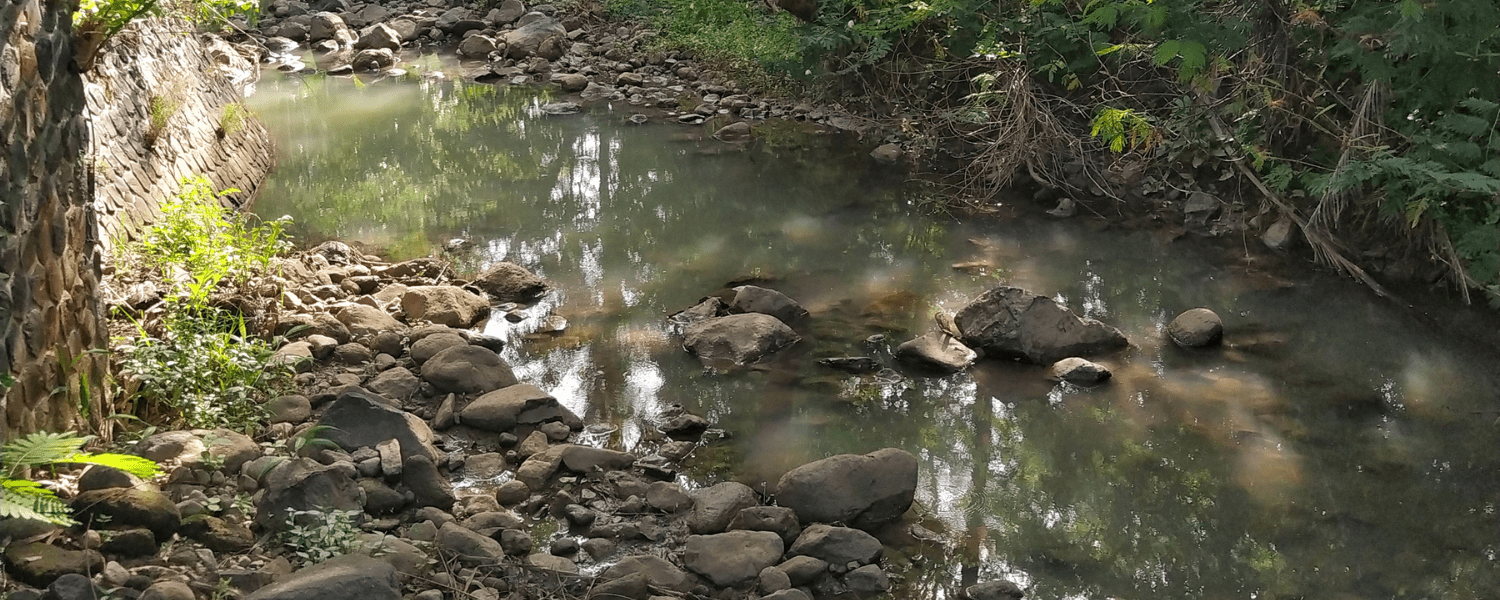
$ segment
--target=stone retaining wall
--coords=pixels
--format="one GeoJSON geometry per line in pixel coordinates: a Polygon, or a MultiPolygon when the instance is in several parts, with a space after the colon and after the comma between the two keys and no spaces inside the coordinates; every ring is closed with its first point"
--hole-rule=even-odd
{"type": "Polygon", "coordinates": [[[86,161],[89,134],[84,115],[84,87],[73,58],[71,2],[22,0],[0,3],[0,146],[3,150],[0,173],[0,325],[0,372],[13,378],[0,403],[4,416],[0,438],[7,439],[19,432],[74,429],[79,422],[79,405],[85,386],[91,389],[90,413],[99,415],[107,359],[88,350],[105,346],[107,335],[97,295],[100,274],[97,227],[92,208],[86,161]]]}
{"type": "Polygon", "coordinates": [[[235,188],[242,191],[225,198],[226,206],[240,207],[249,199],[272,165],[271,143],[263,126],[242,109],[242,92],[224,73],[253,67],[222,41],[193,33],[190,23],[172,18],[136,22],[106,43],[93,70],[85,77],[89,116],[93,127],[96,196],[101,239],[106,246],[159,217],[161,204],[179,190],[182,177],[204,175],[219,189],[235,188]],[[227,110],[241,112],[238,124],[225,127],[227,110]]]}

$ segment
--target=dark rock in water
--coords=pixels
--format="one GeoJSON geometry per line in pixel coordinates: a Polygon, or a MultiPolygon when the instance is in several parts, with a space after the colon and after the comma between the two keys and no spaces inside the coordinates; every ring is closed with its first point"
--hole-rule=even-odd
{"type": "Polygon", "coordinates": [[[713,133],[713,137],[725,142],[736,142],[749,140],[752,134],[752,128],[748,122],[740,121],[722,127],[713,133]]]}
{"type": "Polygon", "coordinates": [[[436,354],[422,365],[421,376],[441,392],[462,394],[485,393],[518,384],[510,367],[495,352],[476,346],[465,345],[451,347],[436,354]]]}
{"type": "Polygon", "coordinates": [[[328,560],[313,566],[302,569],[248,595],[244,600],[401,600],[400,585],[395,568],[385,561],[361,555],[347,555],[328,560]]]}
{"type": "Polygon", "coordinates": [[[509,262],[499,262],[487,268],[473,281],[474,285],[490,296],[492,301],[498,303],[512,302],[521,303],[532,301],[550,289],[550,284],[523,267],[509,262]]]}
{"type": "Polygon", "coordinates": [[[1001,286],[987,291],[958,312],[954,320],[963,335],[963,343],[970,347],[984,350],[988,356],[1023,359],[1040,364],[1047,364],[1072,356],[1087,356],[1122,348],[1128,345],[1126,338],[1116,329],[1092,319],[1081,318],[1048,297],[1035,295],[1021,288],[1001,286]]]}
{"type": "Polygon", "coordinates": [[[460,411],[460,421],[468,426],[495,432],[509,431],[518,425],[536,425],[547,422],[560,421],[572,429],[582,427],[581,419],[546,392],[530,384],[521,383],[484,394],[460,411]]]}
{"type": "Polygon", "coordinates": [[[739,512],[744,509],[755,506],[760,502],[752,488],[736,482],[725,482],[692,493],[694,503],[693,508],[687,519],[689,529],[694,533],[716,533],[724,531],[739,512]]]}
{"type": "Polygon", "coordinates": [[[931,332],[901,344],[896,348],[894,355],[897,359],[922,369],[946,374],[959,372],[969,367],[977,357],[977,353],[952,336],[942,332],[931,332]]]}
{"type": "Polygon", "coordinates": [[[265,492],[257,504],[256,522],[261,528],[279,531],[287,526],[287,518],[290,512],[312,510],[359,510],[359,487],[345,471],[335,466],[325,466],[307,458],[298,458],[278,465],[266,477],[265,492]]]}
{"type": "Polygon", "coordinates": [[[701,359],[709,361],[729,361],[738,364],[748,364],[799,341],[800,337],[781,321],[772,316],[755,313],[748,313],[704,320],[689,327],[685,332],[684,346],[701,359]]]}
{"type": "Polygon", "coordinates": [[[550,115],[566,115],[575,114],[581,111],[581,107],[577,104],[571,102],[548,103],[540,106],[540,110],[545,114],[550,115]]]}
{"type": "Polygon", "coordinates": [[[739,530],[768,531],[776,533],[789,545],[796,541],[802,530],[797,515],[792,509],[778,506],[753,506],[739,511],[728,525],[728,530],[739,530]]]}
{"type": "Polygon", "coordinates": [[[846,574],[843,582],[850,592],[862,597],[875,596],[889,591],[890,585],[889,576],[877,565],[872,564],[863,566],[846,574]]]}
{"type": "Polygon", "coordinates": [[[5,561],[10,570],[19,580],[32,586],[43,587],[50,585],[66,574],[92,575],[104,567],[105,562],[99,552],[91,550],[68,550],[41,542],[31,543],[10,543],[4,550],[5,561]]]}
{"type": "Polygon", "coordinates": [[[728,314],[728,307],[723,300],[715,296],[711,296],[704,299],[694,306],[675,313],[668,317],[669,321],[679,326],[687,326],[713,318],[724,316],[728,314]]]}
{"type": "Polygon", "coordinates": [[[835,565],[843,565],[853,562],[863,565],[873,563],[880,555],[883,549],[881,544],[873,535],[857,529],[819,524],[814,524],[803,530],[788,552],[793,555],[811,556],[835,565]]]}
{"type": "Polygon", "coordinates": [[[1025,595],[1020,586],[1012,582],[1004,580],[997,580],[977,584],[964,589],[963,596],[966,600],[1021,600],[1025,595]]]}
{"type": "Polygon", "coordinates": [[[695,439],[703,434],[709,428],[710,423],[702,417],[684,412],[665,421],[658,428],[663,433],[675,439],[695,439]]]}
{"type": "Polygon", "coordinates": [[[443,455],[434,445],[435,436],[426,423],[414,415],[393,407],[382,398],[356,387],[340,395],[318,420],[319,425],[329,427],[323,434],[324,438],[350,451],[362,447],[373,447],[387,440],[395,439],[399,442],[403,458],[419,455],[435,460],[443,455]]]}
{"type": "Polygon", "coordinates": [[[451,508],[455,501],[451,485],[440,473],[432,460],[424,455],[413,455],[404,459],[402,481],[414,493],[414,505],[424,507],[435,507],[445,510],[451,508]]]}
{"type": "Polygon", "coordinates": [[[607,449],[569,444],[563,444],[553,447],[558,449],[562,465],[573,472],[590,473],[597,471],[609,471],[629,468],[635,462],[636,458],[633,454],[607,449]]]}
{"type": "Polygon", "coordinates": [[[1190,227],[1205,227],[1208,221],[1218,214],[1221,208],[1221,201],[1215,196],[1202,192],[1193,192],[1183,205],[1184,223],[1190,227]]]}
{"type": "Polygon", "coordinates": [[[878,372],[882,369],[882,365],[874,358],[862,357],[836,357],[821,359],[817,361],[820,365],[844,372],[855,374],[866,374],[878,372]]]}
{"type": "Polygon", "coordinates": [[[1072,357],[1055,362],[1049,369],[1049,377],[1055,380],[1078,384],[1087,385],[1095,384],[1110,378],[1112,373],[1105,367],[1082,358],[1072,357]]]}
{"type": "Polygon", "coordinates": [[[729,306],[730,311],[736,313],[758,313],[773,316],[785,323],[794,323],[808,316],[808,311],[795,301],[778,291],[751,285],[735,287],[735,295],[729,306]]]}
{"type": "Polygon", "coordinates": [[[357,51],[350,63],[354,69],[364,71],[379,71],[391,68],[396,64],[397,58],[394,52],[388,48],[373,48],[357,51]]]}
{"type": "Polygon", "coordinates": [[[1217,344],[1222,341],[1223,333],[1223,324],[1221,318],[1212,310],[1205,308],[1196,308],[1184,312],[1176,317],[1168,326],[1167,332],[1174,343],[1183,347],[1203,347],[1217,344]]]}
{"type": "Polygon", "coordinates": [[[106,521],[114,526],[139,526],[151,530],[157,540],[166,540],[176,533],[181,524],[181,516],[175,504],[161,492],[146,488],[112,488],[79,493],[69,504],[78,520],[84,523],[102,523],[106,521]]]}
{"type": "Polygon", "coordinates": [[[690,570],[708,579],[716,586],[725,587],[737,585],[755,579],[764,568],[775,565],[785,549],[782,540],[775,533],[754,531],[734,531],[712,535],[689,535],[684,552],[684,564],[690,570]]]}
{"type": "Polygon", "coordinates": [[[918,463],[916,458],[904,450],[887,448],[864,455],[839,455],[797,467],[783,476],[777,484],[777,504],[793,509],[802,523],[820,523],[843,522],[862,529],[871,529],[896,520],[910,508],[916,491],[918,463]]]}

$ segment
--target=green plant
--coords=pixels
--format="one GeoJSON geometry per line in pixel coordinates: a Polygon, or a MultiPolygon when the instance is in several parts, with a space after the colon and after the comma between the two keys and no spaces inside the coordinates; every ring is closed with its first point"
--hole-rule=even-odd
{"type": "Polygon", "coordinates": [[[222,109],[216,135],[222,138],[233,135],[243,129],[248,110],[242,102],[236,102],[225,105],[222,109]]]}
{"type": "Polygon", "coordinates": [[[28,471],[33,468],[61,464],[97,464],[122,470],[142,478],[152,478],[161,472],[155,463],[142,457],[119,454],[83,452],[82,447],[92,440],[93,436],[80,436],[71,432],[52,433],[37,432],[0,447],[0,518],[10,518],[38,520],[64,525],[74,524],[67,507],[54,492],[27,478],[28,471]]]}
{"type": "Polygon", "coordinates": [[[148,111],[147,128],[144,135],[144,142],[147,148],[153,148],[165,132],[170,120],[177,113],[181,106],[181,99],[172,94],[167,95],[151,95],[148,101],[148,111]]]}
{"type": "Polygon", "coordinates": [[[360,532],[357,524],[364,513],[359,510],[302,510],[289,512],[287,516],[287,529],[278,536],[281,543],[300,564],[312,564],[355,551],[359,547],[358,536],[360,532]]]}
{"type": "Polygon", "coordinates": [[[1113,152],[1120,153],[1128,146],[1130,150],[1150,150],[1162,137],[1147,117],[1131,109],[1116,109],[1101,106],[1091,124],[1091,135],[1104,141],[1113,152]]]}

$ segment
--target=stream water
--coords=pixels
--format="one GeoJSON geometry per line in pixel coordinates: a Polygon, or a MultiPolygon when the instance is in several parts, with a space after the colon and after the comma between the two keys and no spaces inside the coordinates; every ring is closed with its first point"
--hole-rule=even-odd
{"type": "Polygon", "coordinates": [[[953,219],[842,139],[768,123],[747,148],[719,143],[703,127],[628,123],[629,106],[550,118],[538,111],[546,92],[418,78],[358,84],[346,78],[295,77],[264,80],[250,102],[278,141],[279,165],[255,206],[268,219],[291,214],[304,241],[338,238],[384,249],[393,259],[425,255],[452,238],[473,242],[454,258],[475,267],[506,259],[536,270],[558,287],[518,325],[497,318],[489,330],[515,341],[505,354],[521,378],[544,387],[589,421],[615,424],[607,442],[628,449],[654,436],[653,422],[674,403],[706,416],[730,434],[692,459],[693,481],[733,478],[757,486],[801,463],[839,453],[901,446],[922,460],[918,498],[925,528],[939,531],[953,551],[897,554],[895,562],[915,561],[896,595],[903,598],[953,598],[958,583],[1003,576],[1023,584],[1038,599],[1493,598],[1500,587],[1497,452],[1500,447],[1500,378],[1495,357],[1448,340],[1354,283],[1321,274],[1282,279],[1248,270],[1217,245],[1090,227],[1085,220],[953,219]],[[845,375],[816,365],[816,358],[879,352],[932,327],[932,317],[1001,282],[1029,288],[1123,329],[1133,348],[1101,360],[1116,372],[1109,384],[1088,390],[1047,382],[1041,368],[990,360],[962,374],[939,378],[845,375]],[[708,372],[673,339],[663,318],[734,281],[756,281],[797,298],[813,315],[799,344],[750,370],[708,372]],[[1224,349],[1187,353],[1162,342],[1164,326],[1179,310],[1208,306],[1224,317],[1228,333],[1224,349]],[[548,312],[569,319],[563,334],[527,335],[548,312]]]}

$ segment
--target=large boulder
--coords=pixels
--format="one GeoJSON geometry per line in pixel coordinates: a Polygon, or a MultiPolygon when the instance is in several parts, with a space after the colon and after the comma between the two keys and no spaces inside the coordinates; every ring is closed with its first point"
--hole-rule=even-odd
{"type": "Polygon", "coordinates": [[[1119,330],[1093,319],[1081,318],[1049,297],[1036,295],[1020,288],[1001,286],[987,291],[959,311],[954,320],[967,346],[984,350],[989,356],[1022,359],[1039,364],[1049,365],[1062,358],[1093,355],[1125,347],[1129,342],[1119,330]]]}
{"type": "Polygon", "coordinates": [[[435,543],[437,548],[446,555],[455,557],[465,564],[497,564],[504,559],[505,553],[499,542],[453,523],[446,523],[439,529],[435,543]]]}
{"type": "Polygon", "coordinates": [[[745,285],[734,288],[736,292],[729,306],[731,311],[737,313],[759,313],[775,317],[784,323],[793,323],[808,316],[808,311],[795,301],[779,291],[750,285],[745,285]]]}
{"type": "Polygon", "coordinates": [[[478,346],[465,345],[450,347],[434,355],[422,364],[421,373],[423,379],[442,392],[463,394],[486,393],[518,384],[510,367],[495,352],[478,346]]]}
{"type": "Polygon", "coordinates": [[[777,483],[777,504],[794,510],[803,523],[820,523],[843,522],[862,529],[872,529],[896,520],[909,509],[913,501],[917,484],[918,460],[905,450],[887,448],[864,455],[838,455],[803,465],[786,473],[777,483]]]}
{"type": "Polygon", "coordinates": [[[150,529],[157,540],[168,540],[181,526],[181,515],[176,506],[166,495],[153,489],[141,488],[109,488],[80,493],[71,500],[70,506],[79,521],[99,525],[106,523],[113,527],[139,526],[150,529]]]}
{"type": "Polygon", "coordinates": [[[977,353],[958,340],[943,332],[931,332],[901,344],[895,350],[894,355],[897,359],[923,370],[946,374],[958,372],[969,367],[977,359],[977,353]]]}
{"type": "Polygon", "coordinates": [[[364,384],[370,391],[383,397],[399,402],[413,397],[420,388],[421,382],[411,371],[403,367],[393,367],[380,373],[364,384]]]}
{"type": "Polygon", "coordinates": [[[288,525],[288,515],[295,511],[316,510],[358,510],[362,508],[360,504],[360,488],[346,471],[336,466],[325,466],[305,457],[280,464],[267,475],[264,493],[257,504],[256,523],[264,529],[279,531],[288,525]]]}
{"type": "Polygon", "coordinates": [[[684,552],[684,564],[690,570],[708,579],[715,585],[721,587],[735,586],[755,579],[763,569],[775,565],[781,558],[784,548],[781,538],[774,533],[758,531],[733,531],[712,535],[693,535],[688,537],[684,552]]]}
{"type": "Polygon", "coordinates": [[[420,339],[414,339],[409,350],[412,360],[419,366],[440,352],[451,347],[468,345],[469,343],[465,337],[456,330],[448,331],[425,336],[420,339]]]}
{"type": "Polygon", "coordinates": [[[401,588],[395,568],[387,562],[366,556],[356,554],[337,557],[295,572],[246,596],[244,600],[401,600],[401,588]]]}
{"type": "Polygon", "coordinates": [[[401,323],[381,309],[361,304],[351,304],[342,308],[335,316],[339,321],[345,325],[351,335],[357,338],[368,336],[374,336],[384,331],[405,332],[409,327],[401,323]]]}
{"type": "Polygon", "coordinates": [[[599,578],[605,581],[611,581],[634,575],[644,575],[650,585],[683,593],[691,591],[694,586],[689,575],[670,562],[656,555],[646,555],[628,556],[604,571],[599,578]]]}
{"type": "Polygon", "coordinates": [[[485,299],[471,292],[455,286],[415,286],[408,288],[401,300],[402,309],[408,320],[425,320],[433,323],[459,328],[468,328],[489,315],[489,304],[485,299]]]}
{"type": "Polygon", "coordinates": [[[347,390],[335,400],[318,420],[318,425],[329,427],[322,436],[349,451],[364,447],[373,447],[384,441],[394,439],[399,442],[403,459],[420,455],[435,461],[444,455],[434,445],[434,434],[422,419],[392,406],[383,399],[361,389],[347,390]]]}
{"type": "Polygon", "coordinates": [[[508,431],[519,425],[536,425],[551,421],[560,421],[572,428],[582,427],[581,419],[551,395],[531,384],[522,383],[484,394],[464,408],[460,414],[460,420],[464,425],[490,431],[503,432],[508,431]]]}
{"type": "Polygon", "coordinates": [[[729,361],[738,364],[748,364],[799,341],[799,336],[780,320],[772,316],[756,313],[747,313],[703,320],[688,327],[684,333],[684,347],[704,361],[729,361]]]}
{"type": "Polygon", "coordinates": [[[831,564],[842,565],[853,562],[863,565],[873,563],[882,552],[882,544],[873,536],[861,530],[844,527],[838,527],[822,524],[814,524],[805,529],[789,549],[789,554],[800,556],[811,556],[831,564]]]}
{"type": "Polygon", "coordinates": [[[483,35],[470,35],[461,42],[458,49],[460,55],[471,58],[483,59],[488,57],[490,53],[498,50],[497,41],[493,38],[483,35]]]}
{"type": "Polygon", "coordinates": [[[560,58],[567,41],[567,30],[553,18],[547,17],[538,19],[505,34],[505,40],[510,58],[521,59],[537,56],[551,60],[560,58]]]}
{"type": "Polygon", "coordinates": [[[32,542],[28,543],[9,543],[4,549],[4,558],[10,572],[23,582],[36,587],[46,587],[64,575],[73,574],[92,575],[99,572],[106,565],[103,556],[95,550],[70,550],[51,545],[44,542],[32,542]]]}
{"type": "Polygon", "coordinates": [[[403,40],[402,34],[392,27],[384,23],[374,25],[363,31],[355,45],[355,49],[379,49],[383,48],[396,51],[401,48],[403,40]]]}
{"type": "Polygon", "coordinates": [[[355,42],[356,37],[340,16],[331,12],[321,12],[312,16],[309,26],[308,35],[309,41],[314,42],[325,40],[332,40],[341,45],[347,45],[355,42]]]}
{"type": "Polygon", "coordinates": [[[550,286],[545,280],[521,266],[508,262],[499,262],[485,269],[473,283],[491,297],[494,302],[528,302],[534,300],[548,290],[550,286]]]}
{"type": "Polygon", "coordinates": [[[736,482],[725,482],[693,492],[693,508],[687,519],[690,532],[704,534],[718,533],[726,530],[733,519],[741,510],[758,505],[759,500],[754,491],[746,485],[736,482]]]}

